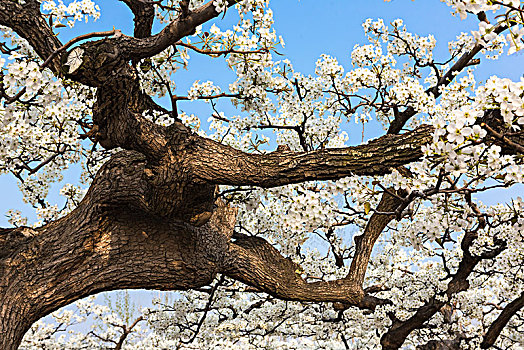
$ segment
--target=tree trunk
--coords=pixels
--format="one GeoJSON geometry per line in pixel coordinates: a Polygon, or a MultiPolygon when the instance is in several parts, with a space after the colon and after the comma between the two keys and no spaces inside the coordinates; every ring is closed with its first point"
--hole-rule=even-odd
{"type": "MultiPolygon", "coordinates": [[[[31,45],[56,76],[97,88],[93,117],[92,141],[107,149],[120,148],[127,150],[114,155],[100,170],[81,204],[68,215],[37,229],[21,228],[0,230],[0,349],[16,349],[31,324],[53,311],[83,297],[102,291],[139,288],[163,290],[185,290],[209,284],[219,272],[282,299],[303,301],[330,302],[371,307],[381,301],[365,299],[362,283],[374,242],[391,217],[375,217],[358,244],[357,257],[349,275],[336,281],[308,283],[296,272],[299,268],[262,238],[233,235],[236,211],[215,198],[216,185],[245,185],[273,187],[313,180],[330,180],[352,175],[383,175],[398,167],[422,158],[421,146],[432,141],[433,128],[425,125],[401,135],[388,135],[361,146],[305,152],[276,152],[265,154],[249,154],[194,134],[178,121],[168,128],[152,123],[143,114],[156,110],[167,112],[142,92],[136,71],[128,62],[153,56],[194,31],[197,26],[219,15],[212,1],[179,17],[154,36],[150,36],[152,17],[151,6],[141,2],[125,1],[135,13],[137,37],[118,35],[102,40],[85,42],[79,46],[84,50],[80,66],[70,75],[66,66],[68,44],[62,45],[39,12],[40,2],[27,0],[25,6],[15,1],[0,1],[0,24],[12,28],[31,45]]],[[[385,199],[382,208],[394,207],[397,201],[385,199]]],[[[228,7],[237,2],[229,0],[228,7]]]]}
{"type": "MultiPolygon", "coordinates": [[[[113,156],[100,170],[85,197],[76,209],[66,216],[37,229],[25,227],[0,231],[0,321],[0,349],[16,349],[26,332],[34,322],[53,311],[86,296],[99,292],[120,289],[188,290],[209,284],[218,273],[222,273],[282,299],[288,300],[341,302],[347,305],[358,305],[364,296],[361,283],[363,276],[358,275],[335,281],[308,283],[296,273],[297,267],[262,238],[238,236],[232,240],[237,211],[214,198],[215,186],[212,182],[212,175],[203,181],[201,172],[196,179],[190,174],[194,164],[174,159],[171,163],[150,161],[143,154],[133,151],[123,151],[113,156]],[[174,164],[183,164],[175,170],[174,164]]],[[[244,157],[249,160],[251,156],[205,140],[199,151],[209,155],[198,161],[205,169],[209,169],[213,151],[223,156],[225,152],[234,152],[236,156],[222,163],[221,176],[237,180],[241,176],[250,177],[256,181],[271,181],[272,173],[253,169],[257,176],[250,176],[251,166],[240,176],[237,171],[244,157]]],[[[318,162],[326,164],[323,176],[338,176],[341,161],[359,171],[376,171],[360,167],[360,162],[348,156],[360,151],[358,147],[350,151],[341,150],[323,151],[316,154],[318,162]]],[[[285,181],[292,183],[311,176],[312,172],[318,165],[313,162],[314,153],[300,154],[294,158],[306,157],[307,162],[291,166],[284,155],[268,155],[267,163],[282,169],[292,169],[293,177],[285,181]]],[[[411,141],[409,148],[416,149],[416,143],[426,142],[431,130],[424,128],[419,131],[401,138],[382,138],[364,147],[368,156],[385,148],[394,148],[396,143],[411,141]]],[[[419,151],[408,155],[402,151],[388,159],[393,164],[420,157],[419,151]]],[[[179,155],[183,159],[196,159],[188,145],[179,155]]],[[[194,143],[196,136],[187,136],[194,143]]],[[[388,171],[383,163],[380,168],[388,171]]]]}
{"type": "Polygon", "coordinates": [[[217,266],[214,256],[206,247],[224,247],[227,237],[221,237],[219,230],[211,229],[213,220],[203,227],[195,227],[180,221],[153,216],[139,209],[144,190],[142,181],[144,166],[143,157],[131,152],[122,152],[103,167],[90,190],[77,209],[65,217],[38,229],[22,228],[3,230],[0,237],[0,349],[16,349],[25,333],[34,322],[53,311],[86,296],[99,292],[125,288],[137,288],[167,290],[185,290],[209,284],[216,274],[217,266]],[[116,200],[122,205],[114,206],[116,200]]]}

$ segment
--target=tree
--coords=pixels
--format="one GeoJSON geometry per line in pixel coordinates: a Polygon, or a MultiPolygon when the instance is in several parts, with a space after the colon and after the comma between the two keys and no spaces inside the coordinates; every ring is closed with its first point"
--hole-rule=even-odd
{"type": "MultiPolygon", "coordinates": [[[[151,331],[137,347],[219,348],[236,344],[243,347],[376,348],[458,349],[483,347],[517,348],[522,344],[524,295],[523,282],[524,201],[516,195],[509,203],[486,206],[474,197],[478,193],[511,186],[524,181],[524,83],[495,77],[478,84],[473,73],[482,53],[490,59],[522,48],[524,5],[518,1],[446,1],[460,17],[478,16],[479,28],[450,42],[450,57],[441,63],[432,57],[435,39],[409,33],[400,19],[388,25],[367,19],[363,26],[370,44],[356,46],[350,57],[355,68],[346,73],[336,59],[324,54],[316,64],[316,77],[299,74],[288,60],[274,61],[281,40],[272,29],[272,13],[266,0],[164,1],[122,0],[134,14],[134,37],[116,31],[88,33],[63,44],[54,32],[65,25],[100,14],[91,0],[69,2],[0,0],[0,25],[7,41],[1,43],[1,170],[17,177],[25,199],[35,207],[41,221],[30,227],[17,211],[10,212],[13,227],[0,230],[0,349],[16,349],[33,323],[49,313],[82,298],[103,291],[138,288],[183,291],[178,312],[168,306],[124,324],[114,321],[121,334],[92,335],[121,348],[137,323],[148,318],[151,331]],[[225,91],[210,82],[196,82],[186,95],[175,95],[172,75],[188,63],[188,52],[226,59],[237,78],[225,91]],[[82,162],[82,180],[88,191],[68,184],[62,191],[68,204],[60,210],[46,200],[48,189],[70,164],[82,162]],[[347,122],[353,119],[365,125],[372,116],[386,129],[383,137],[347,148],[347,122]],[[208,134],[199,128],[199,118],[179,112],[178,101],[207,100],[214,111],[208,134]],[[224,32],[214,25],[206,32],[200,26],[237,9],[239,24],[224,32]],[[239,116],[225,115],[219,105],[226,98],[241,110],[239,116]],[[306,241],[313,236],[322,237],[328,249],[311,250],[306,241]],[[165,26],[158,34],[151,34],[155,19],[165,26]],[[166,94],[170,109],[158,102],[166,94]],[[271,142],[266,130],[275,131],[271,142]]],[[[91,305],[78,306],[85,314],[91,305]]]]}

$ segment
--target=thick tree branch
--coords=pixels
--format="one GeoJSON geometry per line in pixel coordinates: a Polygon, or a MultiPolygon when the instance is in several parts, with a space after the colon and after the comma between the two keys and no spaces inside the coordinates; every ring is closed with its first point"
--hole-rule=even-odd
{"type": "MultiPolygon", "coordinates": [[[[119,47],[124,59],[138,59],[150,57],[156,55],[186,36],[193,34],[196,28],[219,15],[215,8],[213,1],[210,1],[199,8],[188,13],[187,16],[181,16],[167,26],[159,33],[151,37],[140,39],[139,38],[125,37],[115,39],[115,45],[119,47]]],[[[228,0],[228,7],[233,5],[238,2],[234,0],[228,0]]]]}
{"type": "Polygon", "coordinates": [[[197,180],[216,184],[239,185],[251,185],[263,187],[272,187],[312,180],[330,180],[352,175],[373,175],[389,173],[395,167],[419,160],[422,155],[421,146],[431,141],[433,130],[431,126],[422,126],[413,131],[402,135],[388,135],[359,146],[344,148],[325,149],[311,152],[276,152],[262,155],[245,153],[207,139],[200,139],[194,142],[194,146],[188,157],[192,166],[192,172],[197,180]],[[213,164],[223,164],[223,167],[210,166],[213,164]]]}
{"type": "Polygon", "coordinates": [[[167,149],[168,139],[168,134],[165,128],[148,121],[142,114],[145,110],[153,108],[151,99],[141,91],[135,72],[128,65],[124,65],[117,76],[111,78],[97,90],[96,103],[93,109],[93,121],[97,128],[97,141],[107,149],[119,147],[140,152],[152,159],[157,159],[162,156],[167,149]]]}
{"type": "Polygon", "coordinates": [[[146,0],[119,0],[126,4],[130,8],[134,15],[134,36],[137,38],[146,38],[152,35],[151,34],[155,13],[155,9],[152,1],[146,0]]]}
{"type": "Polygon", "coordinates": [[[485,335],[482,343],[480,348],[485,349],[489,348],[494,345],[498,337],[503,329],[514,315],[521,310],[524,306],[524,292],[522,292],[520,296],[508,304],[503,310],[497,318],[492,324],[485,335]]]}
{"type": "MultiPolygon", "coordinates": [[[[0,24],[13,29],[17,34],[26,39],[39,56],[45,61],[49,57],[63,45],[52,31],[48,24],[40,13],[40,3],[35,1],[28,1],[25,5],[21,5],[16,1],[0,1],[0,24]]],[[[57,55],[49,64],[50,69],[56,74],[60,76],[61,68],[60,60],[57,55]]]]}
{"type": "Polygon", "coordinates": [[[300,276],[301,272],[300,266],[285,258],[270,244],[262,238],[242,236],[234,236],[235,240],[230,247],[231,261],[227,266],[225,271],[226,275],[256,288],[280,299],[289,300],[325,302],[338,302],[355,306],[363,300],[364,294],[363,287],[348,279],[341,279],[333,281],[308,283],[300,276]]]}
{"type": "Polygon", "coordinates": [[[149,197],[155,196],[147,177],[144,156],[131,152],[120,152],[102,167],[84,199],[74,211],[63,218],[38,229],[25,228],[0,230],[0,327],[0,349],[5,350],[14,350],[31,324],[51,312],[83,297],[104,291],[126,288],[139,288],[165,290],[183,290],[200,287],[209,284],[221,269],[228,254],[228,245],[232,232],[236,211],[219,203],[219,207],[205,225],[196,227],[180,221],[151,215],[149,197]]]}
{"type": "MultiPolygon", "coordinates": [[[[363,234],[354,238],[355,242],[355,254],[351,264],[351,268],[348,277],[356,281],[361,285],[363,284],[368,263],[375,243],[386,226],[394,219],[395,215],[386,215],[374,213],[368,221],[363,234]]],[[[396,197],[384,192],[376,210],[380,212],[391,212],[401,205],[402,201],[396,197]]]]}

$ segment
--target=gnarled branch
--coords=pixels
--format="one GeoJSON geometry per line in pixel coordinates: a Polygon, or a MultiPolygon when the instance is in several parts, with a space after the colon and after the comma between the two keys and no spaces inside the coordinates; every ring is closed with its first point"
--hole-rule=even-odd
{"type": "Polygon", "coordinates": [[[376,175],[389,173],[394,168],[418,160],[422,157],[421,146],[431,141],[433,130],[432,126],[422,126],[413,131],[402,135],[390,135],[379,138],[363,145],[345,148],[334,148],[308,152],[276,152],[262,155],[245,153],[211,140],[201,139],[195,143],[188,157],[192,166],[192,172],[197,180],[216,184],[237,185],[251,185],[263,187],[272,187],[296,183],[311,180],[332,180],[355,174],[360,175],[376,175]],[[225,165],[221,167],[209,166],[216,163],[225,165]]]}
{"type": "Polygon", "coordinates": [[[300,266],[282,256],[278,250],[262,238],[237,235],[234,243],[230,245],[231,262],[226,265],[226,275],[245,283],[280,299],[289,300],[325,302],[338,302],[351,305],[355,305],[362,301],[364,294],[362,286],[349,279],[341,279],[333,281],[323,281],[308,283],[300,276],[301,272],[300,266]]]}

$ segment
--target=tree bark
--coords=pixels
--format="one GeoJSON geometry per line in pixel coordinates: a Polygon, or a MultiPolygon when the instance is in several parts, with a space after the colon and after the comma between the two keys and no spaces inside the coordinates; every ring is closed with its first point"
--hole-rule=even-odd
{"type": "MultiPolygon", "coordinates": [[[[63,63],[68,54],[41,15],[38,1],[28,0],[24,6],[15,1],[0,1],[0,24],[11,27],[33,47],[43,61],[51,57],[49,67],[56,75],[97,88],[97,100],[93,110],[94,140],[107,149],[120,148],[125,150],[114,155],[100,170],[81,204],[67,216],[37,229],[21,228],[0,230],[0,349],[16,349],[31,324],[49,313],[78,299],[98,292],[126,288],[139,288],[165,290],[185,290],[206,285],[221,273],[285,300],[332,302],[369,308],[388,302],[365,295],[362,287],[368,262],[375,242],[386,225],[393,219],[392,215],[374,214],[356,245],[356,254],[348,277],[336,281],[308,283],[297,272],[300,268],[263,239],[233,234],[237,211],[215,198],[216,185],[246,185],[273,187],[313,180],[332,180],[351,175],[383,175],[400,166],[419,160],[422,156],[421,146],[432,141],[432,127],[423,126],[401,135],[388,135],[360,146],[307,152],[276,152],[262,155],[246,153],[194,134],[178,121],[166,128],[148,121],[143,113],[162,108],[140,90],[136,72],[129,63],[155,55],[195,30],[197,26],[217,16],[212,0],[192,12],[184,7],[181,16],[151,37],[151,3],[141,0],[123,0],[135,13],[135,38],[122,35],[81,44],[84,53],[80,67],[71,75],[63,63]]],[[[383,337],[384,348],[399,346],[413,329],[441,308],[433,302],[422,310],[423,315],[410,324],[398,324],[383,337]]],[[[400,203],[399,199],[384,193],[378,211],[393,211],[400,203]]],[[[449,294],[460,291],[469,269],[455,279],[459,282],[450,286],[449,294]]],[[[399,131],[412,114],[398,121],[393,134],[399,131]]],[[[227,1],[231,7],[237,1],[227,1]]]]}
{"type": "Polygon", "coordinates": [[[225,243],[227,238],[211,228],[211,224],[198,228],[180,221],[167,220],[140,210],[147,190],[144,180],[143,156],[134,153],[126,152],[118,155],[103,167],[85,198],[73,212],[61,219],[38,229],[22,228],[6,230],[0,234],[0,349],[16,349],[24,334],[35,321],[55,310],[81,298],[98,292],[126,288],[140,288],[166,290],[185,290],[205,285],[212,281],[218,269],[216,260],[209,248],[225,243]]]}
{"type": "Polygon", "coordinates": [[[504,328],[508,323],[512,317],[520,311],[524,306],[524,292],[522,292],[521,295],[509,303],[503,310],[497,318],[491,325],[485,335],[483,341],[480,346],[483,349],[487,349],[493,346],[497,340],[497,339],[504,328]]]}
{"type": "MultiPolygon", "coordinates": [[[[168,290],[184,290],[209,284],[218,273],[222,273],[283,299],[289,300],[342,302],[347,305],[357,305],[364,296],[362,285],[349,278],[328,282],[306,283],[296,271],[297,267],[263,239],[251,237],[237,237],[231,240],[237,212],[219,201],[215,203],[213,178],[204,179],[191,173],[192,166],[182,166],[175,173],[173,164],[154,165],[160,173],[152,174],[150,161],[143,154],[133,151],[123,151],[115,155],[101,168],[84,199],[75,210],[63,218],[37,229],[23,228],[3,230],[0,235],[0,333],[5,335],[0,342],[1,349],[15,349],[32,323],[53,311],[83,297],[102,291],[126,288],[138,288],[168,290]],[[200,227],[193,225],[192,218],[204,213],[213,213],[200,227]],[[212,210],[214,202],[219,208],[212,210]]],[[[314,162],[315,153],[300,155],[309,157],[310,162],[294,166],[304,175],[287,179],[288,183],[303,181],[304,176],[323,166],[329,168],[331,163],[321,156],[314,162]]],[[[251,156],[216,144],[215,152],[225,149],[236,153],[237,157],[222,160],[224,178],[235,178],[241,169],[238,158],[251,156]]],[[[332,164],[332,178],[343,176],[347,173],[332,164]]],[[[400,141],[394,138],[386,138],[381,141],[392,145],[400,141]]],[[[175,157],[174,164],[188,164],[175,157]]],[[[267,182],[274,178],[272,174],[266,174],[267,182]]],[[[187,153],[182,152],[178,155],[187,160],[187,153]]],[[[366,153],[375,152],[366,144],[366,153]]],[[[200,159],[199,164],[212,167],[200,159]]],[[[284,162],[286,158],[273,158],[284,162]]],[[[412,160],[420,155],[415,153],[412,160]]]]}

